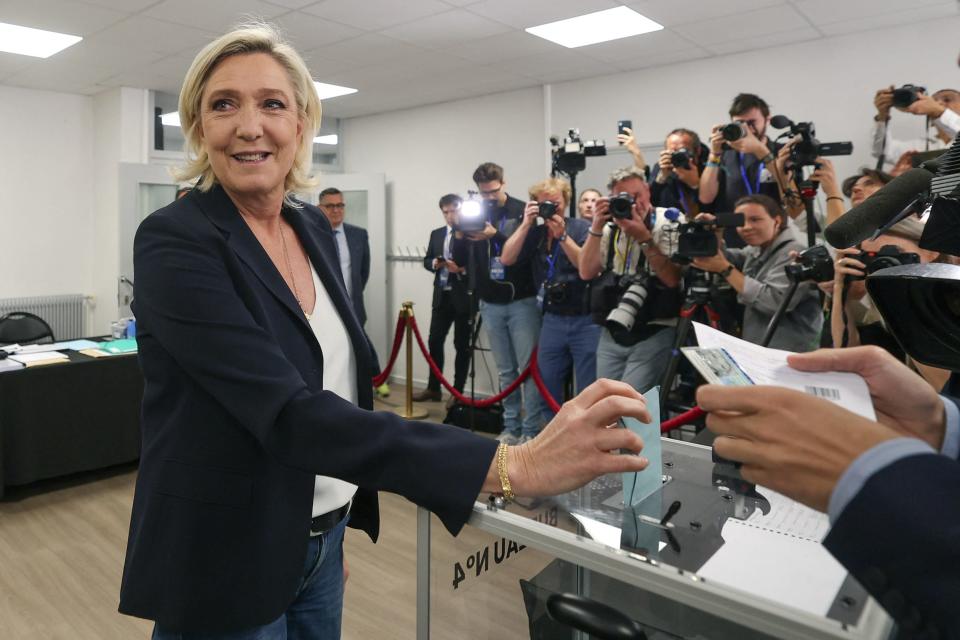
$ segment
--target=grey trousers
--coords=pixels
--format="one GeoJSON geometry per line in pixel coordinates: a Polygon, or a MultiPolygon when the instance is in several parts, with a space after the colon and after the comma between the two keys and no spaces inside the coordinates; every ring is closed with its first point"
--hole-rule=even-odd
{"type": "Polygon", "coordinates": [[[607,329],[603,329],[598,345],[597,354],[597,377],[625,381],[643,394],[660,383],[668,362],[673,344],[676,338],[676,328],[666,327],[649,338],[629,347],[616,344],[607,329]]]}

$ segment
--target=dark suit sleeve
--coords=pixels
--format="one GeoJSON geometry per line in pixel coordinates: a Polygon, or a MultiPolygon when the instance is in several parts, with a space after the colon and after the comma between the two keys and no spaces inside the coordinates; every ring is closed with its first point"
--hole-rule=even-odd
{"type": "Polygon", "coordinates": [[[362,288],[365,289],[370,273],[371,258],[369,240],[368,234],[366,230],[361,228],[360,233],[362,240],[361,278],[362,288]]]}
{"type": "MultiPolygon", "coordinates": [[[[212,397],[280,463],[315,474],[339,478],[368,489],[392,491],[435,512],[453,533],[465,523],[491,463],[497,443],[458,429],[400,419],[388,413],[365,411],[329,391],[312,392],[271,334],[259,324],[241,296],[243,264],[223,254],[230,251],[213,229],[209,238],[196,238],[174,219],[155,215],[142,222],[135,239],[134,256],[136,276],[135,311],[150,348],[162,348],[179,367],[159,372],[144,366],[148,387],[162,389],[163,380],[150,380],[150,375],[185,375],[212,397]]],[[[141,351],[142,361],[151,354],[141,351]]]]}
{"type": "Polygon", "coordinates": [[[921,637],[921,630],[937,629],[940,635],[930,634],[922,637],[960,638],[960,489],[960,463],[943,455],[927,454],[906,457],[882,469],[869,478],[861,490],[848,504],[824,541],[824,545],[877,600],[897,622],[906,637],[921,637]]]}
{"type": "Polygon", "coordinates": [[[433,262],[435,258],[439,257],[435,244],[435,237],[437,234],[435,229],[431,234],[427,247],[426,253],[423,260],[423,264],[424,268],[433,273],[435,271],[433,267],[433,262]]]}

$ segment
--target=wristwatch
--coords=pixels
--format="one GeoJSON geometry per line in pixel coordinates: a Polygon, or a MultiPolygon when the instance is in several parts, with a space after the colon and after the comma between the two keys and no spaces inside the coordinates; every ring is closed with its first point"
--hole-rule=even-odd
{"type": "Polygon", "coordinates": [[[734,269],[734,267],[731,263],[728,267],[723,270],[719,272],[718,271],[719,275],[725,279],[728,278],[734,269]]]}

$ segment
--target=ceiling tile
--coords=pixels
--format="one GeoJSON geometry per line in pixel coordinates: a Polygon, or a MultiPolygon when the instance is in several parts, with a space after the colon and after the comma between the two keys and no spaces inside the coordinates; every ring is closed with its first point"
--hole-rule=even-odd
{"type": "Polygon", "coordinates": [[[388,86],[416,78],[430,78],[442,87],[442,73],[454,71],[461,77],[467,74],[466,70],[477,65],[452,56],[445,56],[424,52],[418,56],[398,62],[378,64],[326,76],[325,81],[365,90],[374,89],[381,85],[388,86]]]}
{"type": "Polygon", "coordinates": [[[122,12],[66,0],[32,0],[28,1],[14,2],[7,1],[0,3],[0,22],[4,22],[29,27],[55,31],[75,35],[86,36],[125,18],[130,13],[122,12]]]}
{"type": "Polygon", "coordinates": [[[110,70],[113,74],[130,68],[148,64],[162,59],[163,54],[142,49],[118,46],[105,42],[96,36],[88,38],[48,59],[64,65],[70,64],[82,68],[91,67],[110,70]]]}
{"type": "Polygon", "coordinates": [[[786,4],[786,0],[720,0],[714,1],[694,0],[632,0],[624,4],[666,27],[676,25],[702,21],[730,15],[746,13],[773,6],[786,4]]]}
{"type": "Polygon", "coordinates": [[[452,6],[461,7],[470,6],[468,5],[476,4],[482,0],[443,0],[443,2],[452,6]]]}
{"type": "Polygon", "coordinates": [[[514,0],[485,0],[467,7],[469,11],[511,26],[522,29],[542,24],[574,17],[618,6],[620,3],[613,0],[526,0],[522,2],[514,0]]]}
{"type": "Polygon", "coordinates": [[[583,47],[576,50],[590,57],[600,60],[612,62],[634,58],[639,58],[688,49],[698,49],[685,39],[669,30],[658,31],[583,47]]]}
{"type": "Polygon", "coordinates": [[[365,0],[361,3],[354,0],[324,0],[326,1],[303,8],[305,12],[361,29],[369,31],[375,31],[450,10],[450,6],[438,0],[404,0],[400,2],[393,0],[365,0]]]}
{"type": "Polygon", "coordinates": [[[748,44],[750,40],[759,37],[763,38],[770,33],[786,32],[795,29],[809,27],[809,23],[790,6],[778,6],[751,12],[747,14],[740,14],[673,27],[675,32],[700,45],[707,45],[715,43],[738,41],[748,44]]]}
{"type": "Polygon", "coordinates": [[[292,12],[278,18],[274,21],[300,52],[352,38],[364,33],[357,29],[325,20],[316,16],[300,12],[292,12]]]}
{"type": "Polygon", "coordinates": [[[308,5],[314,4],[318,4],[318,0],[264,0],[265,2],[290,9],[300,9],[308,5]]]}
{"type": "Polygon", "coordinates": [[[337,43],[323,46],[307,51],[308,56],[315,54],[322,58],[333,60],[342,60],[360,66],[401,60],[407,57],[413,57],[423,52],[424,50],[388,37],[371,33],[337,43]]]}
{"type": "Polygon", "coordinates": [[[514,58],[554,52],[564,50],[561,46],[531,35],[522,31],[512,31],[507,33],[479,40],[461,43],[447,50],[466,59],[481,63],[490,63],[503,62],[514,58]]]}
{"type": "Polygon", "coordinates": [[[692,46],[682,48],[659,51],[648,55],[636,56],[626,59],[610,61],[616,66],[625,70],[635,70],[701,59],[711,56],[711,52],[701,48],[692,46]]]}
{"type": "Polygon", "coordinates": [[[605,75],[618,70],[608,63],[593,59],[574,50],[564,49],[554,53],[527,57],[511,60],[507,66],[511,72],[520,74],[544,81],[557,81],[562,76],[564,80],[576,77],[587,77],[591,75],[605,75]]]}
{"type": "Polygon", "coordinates": [[[844,0],[840,2],[833,0],[794,0],[793,4],[797,11],[806,16],[815,25],[851,20],[868,19],[877,15],[901,11],[908,8],[914,9],[933,4],[944,4],[944,0],[911,0],[908,7],[898,0],[844,0]]]}
{"type": "Polygon", "coordinates": [[[100,32],[96,36],[99,41],[130,49],[144,49],[170,55],[183,53],[188,49],[194,54],[220,34],[178,25],[142,16],[134,16],[100,32]]]}
{"type": "Polygon", "coordinates": [[[102,89],[113,87],[127,87],[149,89],[179,95],[182,84],[183,77],[172,77],[160,74],[154,73],[148,69],[142,70],[132,70],[101,80],[97,83],[102,89]]]}
{"type": "Polygon", "coordinates": [[[97,67],[54,63],[52,64],[34,65],[10,76],[5,81],[6,83],[19,86],[69,92],[79,86],[88,86],[113,75],[114,71],[97,67]]]}
{"type": "Polygon", "coordinates": [[[156,4],[163,0],[82,0],[83,4],[93,5],[99,7],[130,13],[136,13],[151,5],[156,4]]]}
{"type": "Polygon", "coordinates": [[[875,15],[868,15],[862,18],[819,25],[818,29],[823,33],[831,36],[896,26],[928,20],[953,17],[960,15],[960,11],[956,2],[943,3],[888,13],[883,13],[875,15]]]}
{"type": "Polygon", "coordinates": [[[198,2],[194,0],[165,0],[144,11],[143,15],[172,23],[190,26],[214,32],[219,34],[227,32],[234,26],[252,17],[269,19],[289,11],[285,8],[276,6],[257,0],[231,0],[227,2],[198,2]]]}
{"type": "Polygon", "coordinates": [[[785,44],[819,39],[823,36],[815,28],[807,26],[776,33],[766,33],[750,38],[706,45],[707,49],[716,54],[728,54],[756,50],[785,44]]]}
{"type": "Polygon", "coordinates": [[[460,9],[456,9],[417,20],[384,30],[382,34],[420,46],[441,49],[462,43],[512,31],[511,27],[495,22],[460,9]]]}
{"type": "Polygon", "coordinates": [[[0,81],[34,64],[41,63],[42,60],[32,57],[8,53],[4,52],[0,52],[0,81]]]}

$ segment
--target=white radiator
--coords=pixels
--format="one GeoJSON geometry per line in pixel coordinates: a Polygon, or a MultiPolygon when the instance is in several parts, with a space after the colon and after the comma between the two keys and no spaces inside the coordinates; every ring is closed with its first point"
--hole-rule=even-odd
{"type": "Polygon", "coordinates": [[[0,299],[0,317],[10,312],[21,311],[32,313],[44,319],[51,327],[57,341],[69,340],[86,336],[86,317],[89,298],[81,294],[66,294],[60,295],[0,299]]]}

